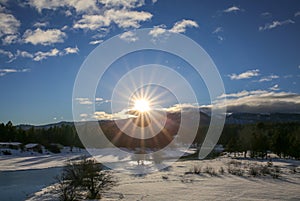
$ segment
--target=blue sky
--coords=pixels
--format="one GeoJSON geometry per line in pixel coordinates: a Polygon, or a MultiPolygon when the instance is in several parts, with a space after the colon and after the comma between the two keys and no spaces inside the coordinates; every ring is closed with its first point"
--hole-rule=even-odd
{"type": "MultiPolygon", "coordinates": [[[[0,0],[0,89],[1,93],[0,104],[0,122],[6,122],[10,120],[15,124],[25,123],[36,124],[41,124],[65,120],[72,121],[72,92],[75,79],[81,65],[92,50],[109,38],[118,34],[124,34],[119,37],[129,42],[135,39],[132,31],[141,28],[153,28],[153,33],[170,32],[185,34],[204,48],[214,61],[224,82],[226,93],[220,96],[220,100],[226,96],[227,100],[226,106],[229,112],[239,111],[252,112],[300,112],[300,89],[299,85],[300,71],[300,1],[214,1],[186,0],[87,0],[83,1],[77,0],[36,0],[20,1],[0,0]]],[[[198,107],[212,107],[213,103],[209,102],[204,84],[199,78],[195,78],[193,73],[185,62],[171,55],[148,52],[133,55],[115,62],[121,68],[130,62],[130,66],[143,65],[151,58],[156,58],[162,64],[174,67],[188,80],[192,80],[192,85],[200,88],[196,92],[199,103],[198,107]]],[[[107,78],[102,82],[105,93],[101,89],[97,92],[99,111],[104,117],[110,115],[108,109],[110,100],[109,92],[115,82],[125,70],[112,66],[111,74],[107,73],[107,78]]],[[[185,107],[196,107],[192,102],[180,105],[164,105],[173,109],[185,107]]],[[[81,104],[90,104],[90,100],[83,98],[76,100],[81,104]]]]}

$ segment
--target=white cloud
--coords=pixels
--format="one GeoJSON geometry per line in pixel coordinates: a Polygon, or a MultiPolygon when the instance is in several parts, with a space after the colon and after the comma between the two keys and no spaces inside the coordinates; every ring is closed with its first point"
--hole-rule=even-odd
{"type": "Polygon", "coordinates": [[[264,12],[260,14],[262,15],[261,16],[265,18],[268,18],[272,16],[273,15],[269,12],[264,12]]]}
{"type": "Polygon", "coordinates": [[[82,18],[73,25],[73,28],[82,29],[87,29],[94,30],[98,29],[102,27],[109,26],[111,22],[110,19],[104,16],[100,15],[83,15],[82,18]]]}
{"type": "Polygon", "coordinates": [[[49,23],[47,22],[36,22],[36,24],[35,22],[33,26],[36,27],[45,27],[49,25],[49,23]]]}
{"type": "Polygon", "coordinates": [[[217,36],[217,37],[219,41],[223,41],[225,39],[221,36],[217,36]]]}
{"type": "Polygon", "coordinates": [[[192,20],[188,20],[184,19],[185,20],[182,20],[178,22],[176,22],[172,28],[171,30],[170,28],[170,32],[179,33],[183,33],[185,32],[187,27],[193,27],[197,28],[200,26],[197,24],[198,23],[192,20]]]}
{"type": "Polygon", "coordinates": [[[255,77],[259,75],[259,70],[257,69],[253,70],[249,70],[240,74],[234,74],[236,73],[229,75],[229,76],[231,80],[249,79],[250,78],[255,77]]]}
{"type": "Polygon", "coordinates": [[[165,111],[170,112],[180,112],[193,110],[197,109],[198,110],[200,106],[197,104],[186,103],[182,103],[180,104],[176,104],[167,108],[163,108],[165,111]]]}
{"type": "Polygon", "coordinates": [[[216,34],[220,32],[223,32],[223,28],[222,27],[218,27],[211,33],[216,34]]]}
{"type": "Polygon", "coordinates": [[[17,50],[17,52],[9,62],[11,62],[15,60],[19,57],[26,58],[33,58],[34,56],[30,53],[26,51],[17,50]]]}
{"type": "Polygon", "coordinates": [[[30,53],[26,51],[17,50],[17,52],[16,56],[20,56],[24,58],[33,58],[33,55],[30,53]]]}
{"type": "Polygon", "coordinates": [[[60,29],[64,31],[68,29],[68,27],[69,26],[65,25],[60,29]]]}
{"type": "Polygon", "coordinates": [[[95,97],[95,101],[103,101],[104,99],[100,97],[96,98],[95,97]]]}
{"type": "Polygon", "coordinates": [[[273,79],[277,79],[280,77],[277,75],[270,75],[268,76],[263,77],[259,80],[257,81],[259,82],[263,82],[272,81],[273,79]]]}
{"type": "Polygon", "coordinates": [[[68,54],[76,54],[80,51],[79,50],[77,46],[73,48],[72,47],[68,47],[64,49],[64,53],[67,55],[68,54]]]}
{"type": "MultiPolygon", "coordinates": [[[[227,112],[255,112],[259,113],[270,112],[300,112],[300,95],[295,93],[287,92],[280,92],[261,90],[256,91],[247,91],[239,92],[235,94],[227,94],[220,97],[220,101],[216,101],[216,103],[212,106],[216,108],[227,107],[227,112]],[[221,99],[227,97],[226,101],[221,99]]],[[[275,89],[279,88],[275,85],[275,89]]]]}
{"type": "Polygon", "coordinates": [[[199,26],[196,21],[190,20],[183,19],[183,20],[176,22],[171,29],[167,29],[165,25],[154,26],[153,29],[150,30],[149,35],[156,37],[160,36],[169,32],[178,33],[184,33],[188,27],[194,27],[198,28],[199,26]]]}
{"type": "Polygon", "coordinates": [[[218,97],[222,99],[223,98],[231,99],[232,98],[238,98],[247,96],[252,95],[257,95],[266,93],[268,91],[262,90],[248,91],[244,90],[236,93],[224,94],[223,94],[220,96],[218,97]]]}
{"type": "Polygon", "coordinates": [[[33,7],[40,12],[42,12],[43,9],[46,9],[55,10],[60,7],[68,7],[73,8],[79,13],[89,13],[98,11],[98,8],[96,4],[98,2],[95,0],[50,0],[29,0],[28,3],[31,7],[33,7]]]}
{"type": "Polygon", "coordinates": [[[70,10],[66,10],[68,11],[65,11],[65,14],[68,18],[68,16],[72,16],[72,12],[70,10]]]}
{"type": "Polygon", "coordinates": [[[146,3],[145,2],[144,0],[99,0],[99,2],[103,4],[107,7],[115,7],[130,8],[134,8],[142,6],[146,3]]]}
{"type": "Polygon", "coordinates": [[[33,60],[36,61],[40,61],[45,59],[49,57],[52,57],[57,56],[61,53],[60,52],[58,49],[54,48],[50,50],[51,51],[45,52],[39,51],[34,54],[34,56],[33,60]]]}
{"type": "Polygon", "coordinates": [[[154,26],[149,33],[150,35],[154,37],[158,37],[158,36],[163,34],[167,32],[169,30],[167,30],[165,25],[161,25],[157,26],[154,26]]]}
{"type": "Polygon", "coordinates": [[[131,117],[132,115],[127,114],[127,109],[125,112],[125,110],[117,113],[112,113],[114,114],[107,113],[103,111],[96,111],[93,116],[92,118],[94,119],[101,120],[107,120],[107,119],[111,120],[126,119],[131,117]]]}
{"type": "MultiPolygon", "coordinates": [[[[93,100],[89,98],[79,97],[81,98],[75,98],[75,99],[79,104],[84,105],[91,105],[93,104],[93,100]]],[[[94,101],[95,101],[96,104],[100,104],[109,102],[109,100],[104,100],[104,99],[100,97],[96,97],[94,101]]]]}
{"type": "Polygon", "coordinates": [[[79,104],[84,105],[90,105],[94,103],[88,98],[77,98],[74,100],[78,101],[79,104]]]}
{"type": "Polygon", "coordinates": [[[88,43],[94,45],[99,44],[103,42],[103,40],[93,40],[95,41],[91,41],[88,43]]]}
{"type": "Polygon", "coordinates": [[[0,37],[5,37],[1,40],[5,44],[9,44],[15,42],[18,34],[18,30],[21,24],[20,21],[15,18],[12,14],[0,13],[0,37]]]}
{"type": "Polygon", "coordinates": [[[227,13],[241,11],[241,9],[235,6],[231,6],[233,7],[230,7],[224,10],[223,12],[227,13]]]}
{"type": "Polygon", "coordinates": [[[40,44],[43,45],[50,45],[54,43],[60,43],[64,42],[64,38],[66,38],[66,34],[58,29],[49,29],[44,31],[39,28],[37,28],[37,29],[33,31],[28,29],[29,30],[26,30],[23,36],[23,41],[26,43],[30,43],[34,45],[40,44]]]}
{"type": "Polygon", "coordinates": [[[295,17],[300,16],[300,11],[299,11],[294,14],[295,17]]]}
{"type": "Polygon", "coordinates": [[[135,33],[131,31],[126,31],[128,32],[125,32],[118,37],[121,37],[119,38],[128,42],[134,42],[138,40],[138,38],[135,33]]]}
{"type": "Polygon", "coordinates": [[[289,20],[279,21],[273,21],[272,23],[268,23],[263,26],[261,26],[259,27],[259,31],[261,31],[273,29],[277,27],[289,24],[293,24],[296,23],[292,20],[288,19],[289,20]]]}
{"type": "Polygon", "coordinates": [[[12,52],[1,49],[0,50],[0,54],[4,55],[11,59],[11,58],[15,57],[14,56],[12,52]]]}
{"type": "Polygon", "coordinates": [[[129,9],[135,7],[140,3],[142,3],[145,1],[129,0],[131,1],[121,0],[113,0],[115,1],[107,0],[101,1],[106,5],[103,10],[104,10],[103,14],[87,14],[83,15],[81,19],[80,19],[73,24],[73,28],[77,29],[96,30],[100,30],[105,29],[113,23],[115,23],[118,27],[123,28],[138,28],[141,26],[140,23],[151,19],[152,18],[152,14],[148,12],[142,11],[133,11],[129,9]],[[123,7],[123,9],[120,9],[119,6],[123,7]]]}
{"type": "Polygon", "coordinates": [[[125,9],[119,10],[112,9],[105,11],[105,16],[112,21],[118,25],[118,27],[123,28],[130,28],[130,27],[134,28],[138,28],[140,27],[140,23],[151,19],[152,18],[152,14],[148,12],[142,11],[135,11],[123,10],[125,9]]]}
{"type": "Polygon", "coordinates": [[[20,54],[20,56],[29,58],[33,58],[34,61],[39,61],[49,58],[47,57],[64,56],[70,54],[76,54],[80,51],[79,50],[77,46],[75,47],[69,47],[65,48],[62,50],[60,50],[56,48],[54,48],[50,50],[45,52],[39,51],[33,54],[27,53],[29,52],[22,51],[20,54]]]}
{"type": "Polygon", "coordinates": [[[17,69],[7,68],[5,69],[0,69],[0,77],[3,76],[4,76],[10,73],[21,73],[28,72],[31,70],[29,69],[17,69]]]}
{"type": "Polygon", "coordinates": [[[279,86],[280,85],[276,84],[268,89],[271,89],[269,90],[275,91],[280,90],[279,86]]]}
{"type": "Polygon", "coordinates": [[[20,42],[19,35],[17,34],[13,35],[7,35],[2,38],[2,43],[5,45],[7,45],[18,42],[19,40],[20,42]]]}

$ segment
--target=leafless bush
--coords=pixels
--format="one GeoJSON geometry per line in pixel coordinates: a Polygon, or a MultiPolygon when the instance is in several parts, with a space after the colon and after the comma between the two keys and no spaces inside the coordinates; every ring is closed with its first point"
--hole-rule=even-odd
{"type": "Polygon", "coordinates": [[[60,196],[60,200],[65,201],[70,201],[77,200],[79,196],[81,200],[85,196],[90,199],[101,198],[101,194],[106,190],[110,189],[112,187],[116,184],[116,180],[114,180],[112,175],[110,171],[105,170],[101,164],[96,163],[96,161],[91,159],[84,159],[78,162],[71,162],[63,169],[63,173],[57,178],[59,184],[58,187],[61,193],[60,196]]]}

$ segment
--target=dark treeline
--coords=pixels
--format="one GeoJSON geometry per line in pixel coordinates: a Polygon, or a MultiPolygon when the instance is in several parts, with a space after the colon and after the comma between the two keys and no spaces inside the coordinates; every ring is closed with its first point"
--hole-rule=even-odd
{"type": "Polygon", "coordinates": [[[14,126],[10,121],[6,124],[2,123],[0,125],[0,142],[20,142],[24,144],[31,143],[38,143],[47,147],[49,145],[52,143],[58,143],[65,146],[78,147],[83,147],[78,137],[74,126],[68,125],[63,124],[59,126],[53,126],[46,129],[44,128],[37,128],[33,126],[28,129],[23,129],[20,127],[14,126]]]}
{"type": "MultiPolygon", "coordinates": [[[[226,124],[219,140],[218,144],[222,144],[227,152],[236,153],[244,153],[245,158],[247,152],[250,151],[250,157],[266,157],[268,152],[276,153],[280,157],[291,157],[299,159],[300,157],[300,123],[258,123],[256,124],[245,124],[241,125],[237,124],[226,124]]],[[[38,143],[47,147],[50,143],[58,143],[67,146],[83,147],[83,146],[76,132],[74,125],[66,124],[62,124],[58,126],[54,125],[48,128],[37,128],[33,126],[28,129],[23,129],[9,122],[6,124],[0,123],[0,142],[20,142],[24,144],[31,143],[38,143]]],[[[132,139],[128,140],[128,135],[120,135],[120,131],[112,121],[107,121],[100,124],[102,129],[105,133],[107,138],[111,140],[116,146],[121,147],[134,148],[142,146],[140,142],[132,139]],[[119,134],[118,141],[114,141],[116,134],[119,134]]],[[[143,146],[150,148],[161,148],[167,145],[173,138],[176,134],[178,127],[177,122],[173,124],[170,124],[164,128],[165,132],[169,135],[157,135],[154,140],[147,140],[143,142],[143,146]]],[[[197,135],[194,142],[200,144],[203,142],[208,126],[204,125],[200,125],[197,135]]]]}
{"type": "Polygon", "coordinates": [[[270,152],[277,154],[280,157],[291,157],[299,159],[300,157],[300,123],[256,123],[258,124],[238,125],[234,124],[225,126],[220,139],[219,140],[219,144],[221,144],[225,147],[226,151],[233,153],[238,152],[243,152],[245,158],[247,151],[250,151],[250,157],[260,157],[262,158],[267,157],[267,153],[270,152]]]}

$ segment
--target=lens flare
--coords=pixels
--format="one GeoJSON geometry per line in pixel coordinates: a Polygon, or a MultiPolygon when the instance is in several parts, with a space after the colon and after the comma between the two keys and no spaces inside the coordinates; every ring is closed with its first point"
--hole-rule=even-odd
{"type": "Polygon", "coordinates": [[[133,109],[137,111],[142,113],[147,112],[150,110],[150,104],[148,100],[144,99],[138,99],[134,101],[134,107],[133,109]]]}

